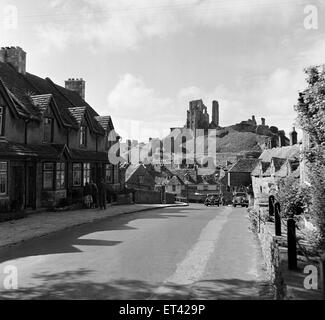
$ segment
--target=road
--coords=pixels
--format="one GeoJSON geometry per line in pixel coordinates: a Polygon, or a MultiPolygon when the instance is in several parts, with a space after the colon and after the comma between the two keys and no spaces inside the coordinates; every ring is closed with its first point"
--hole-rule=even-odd
{"type": "Polygon", "coordinates": [[[193,204],[188,207],[170,208],[114,217],[98,222],[70,229],[12,247],[0,250],[0,298],[5,299],[212,299],[253,299],[270,298],[265,274],[261,265],[262,258],[257,240],[249,228],[246,208],[218,207],[207,208],[200,204],[193,204]],[[18,271],[18,289],[7,291],[3,288],[3,282],[6,276],[3,272],[6,266],[16,266],[18,271]]]}

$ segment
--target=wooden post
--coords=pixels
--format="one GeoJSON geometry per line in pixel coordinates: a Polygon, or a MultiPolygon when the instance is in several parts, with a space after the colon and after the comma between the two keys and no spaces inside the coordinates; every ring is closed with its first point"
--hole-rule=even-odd
{"type": "Polygon", "coordinates": [[[297,270],[297,257],[296,238],[296,224],[294,219],[290,217],[287,221],[287,232],[288,252],[288,269],[291,270],[297,270]]]}
{"type": "Polygon", "coordinates": [[[275,235],[277,236],[281,236],[281,221],[280,206],[278,202],[274,204],[275,210],[274,211],[275,225],[275,235]]]}

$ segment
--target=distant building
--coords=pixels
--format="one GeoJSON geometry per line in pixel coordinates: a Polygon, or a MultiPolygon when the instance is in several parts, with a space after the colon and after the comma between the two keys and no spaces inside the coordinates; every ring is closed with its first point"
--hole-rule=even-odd
{"type": "Polygon", "coordinates": [[[278,184],[279,180],[291,175],[299,179],[300,173],[300,146],[297,144],[281,148],[276,148],[264,151],[251,174],[252,178],[252,183],[255,201],[256,205],[263,202],[268,202],[268,198],[276,192],[278,188],[278,184]]]}

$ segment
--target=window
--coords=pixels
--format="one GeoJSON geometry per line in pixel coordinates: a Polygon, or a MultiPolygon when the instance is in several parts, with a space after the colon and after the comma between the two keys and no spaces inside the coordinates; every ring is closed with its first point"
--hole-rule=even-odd
{"type": "Polygon", "coordinates": [[[172,185],[172,191],[175,192],[176,192],[176,185],[172,185]]]}
{"type": "Polygon", "coordinates": [[[4,121],[5,111],[4,107],[0,107],[0,136],[3,136],[4,134],[4,121]]]}
{"type": "Polygon", "coordinates": [[[5,195],[7,194],[7,190],[8,174],[8,167],[7,162],[0,162],[0,195],[5,195]]]}
{"type": "Polygon", "coordinates": [[[108,183],[113,183],[114,167],[112,165],[108,164],[106,164],[105,167],[105,181],[108,183]]]}
{"type": "Polygon", "coordinates": [[[83,181],[84,185],[88,182],[89,184],[90,180],[90,171],[91,173],[90,163],[84,163],[83,168],[83,181]]]}
{"type": "Polygon", "coordinates": [[[54,163],[44,163],[43,166],[43,188],[46,190],[52,190],[54,185],[54,163]]]}
{"type": "Polygon", "coordinates": [[[52,143],[53,141],[53,134],[54,122],[52,118],[46,117],[45,117],[43,121],[43,128],[44,132],[43,141],[48,143],[52,143]]]}
{"type": "Polygon", "coordinates": [[[87,144],[87,128],[85,126],[81,126],[80,131],[80,145],[82,146],[86,146],[87,144]]]}
{"type": "Polygon", "coordinates": [[[73,166],[73,186],[76,187],[81,186],[82,182],[82,164],[80,163],[74,163],[73,166]]]}
{"type": "Polygon", "coordinates": [[[43,166],[43,189],[46,190],[61,190],[65,189],[65,163],[44,163],[43,166]]]}
{"type": "Polygon", "coordinates": [[[65,189],[65,163],[57,163],[56,168],[56,190],[61,190],[65,189]]]}
{"type": "Polygon", "coordinates": [[[138,178],[139,180],[139,184],[144,184],[144,176],[140,175],[138,178]]]}

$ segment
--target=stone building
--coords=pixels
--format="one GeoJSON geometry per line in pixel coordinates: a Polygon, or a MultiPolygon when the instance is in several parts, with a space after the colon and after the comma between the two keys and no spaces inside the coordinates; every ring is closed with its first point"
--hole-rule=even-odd
{"type": "Polygon", "coordinates": [[[279,180],[288,176],[292,175],[298,178],[300,174],[299,170],[300,158],[300,146],[297,144],[293,144],[295,145],[279,148],[274,148],[263,152],[251,174],[252,178],[252,184],[255,202],[255,206],[261,203],[268,203],[268,198],[277,191],[279,180]]]}
{"type": "Polygon", "coordinates": [[[108,151],[112,144],[119,143],[119,138],[115,131],[111,117],[102,117],[83,99],[85,92],[85,82],[79,79],[75,80],[71,79],[66,82],[67,88],[57,85],[50,78],[43,79],[26,71],[26,54],[19,46],[9,48],[1,48],[0,53],[0,199],[1,207],[9,210],[34,209],[42,207],[53,207],[64,201],[77,202],[81,200],[84,185],[91,180],[98,182],[104,177],[108,187],[112,191],[118,192],[120,185],[118,165],[110,163],[108,159],[108,151]]]}

